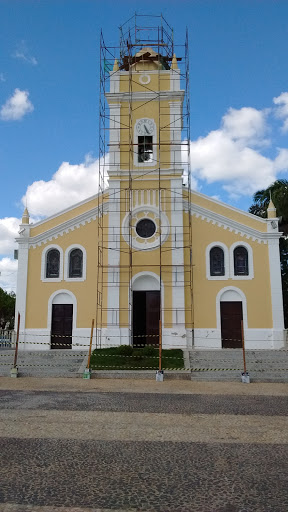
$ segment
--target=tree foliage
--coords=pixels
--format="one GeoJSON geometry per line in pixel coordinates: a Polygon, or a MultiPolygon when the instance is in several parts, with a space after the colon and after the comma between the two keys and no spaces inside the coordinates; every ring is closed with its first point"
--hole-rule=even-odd
{"type": "Polygon", "coordinates": [[[15,304],[15,300],[16,296],[14,292],[8,293],[1,288],[0,289],[0,328],[5,329],[3,328],[13,329],[14,327],[15,304]]]}
{"type": "Polygon", "coordinates": [[[263,218],[267,218],[267,210],[271,197],[277,211],[277,215],[280,219],[279,224],[279,229],[283,232],[283,236],[280,239],[279,244],[281,268],[284,315],[285,328],[288,328],[288,180],[282,179],[276,181],[266,189],[258,191],[253,195],[253,204],[249,207],[249,212],[263,218]]]}

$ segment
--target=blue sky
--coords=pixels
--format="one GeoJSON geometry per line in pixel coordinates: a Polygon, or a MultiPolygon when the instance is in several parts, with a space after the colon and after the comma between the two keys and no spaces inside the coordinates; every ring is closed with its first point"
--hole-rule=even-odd
{"type": "Polygon", "coordinates": [[[191,147],[193,180],[196,188],[201,191],[243,209],[248,209],[254,191],[267,185],[277,177],[288,177],[288,77],[287,54],[288,24],[288,1],[259,0],[145,1],[145,10],[132,1],[58,0],[0,0],[0,162],[1,188],[0,217],[0,285],[7,289],[15,288],[16,263],[11,257],[15,245],[13,241],[23,209],[22,199],[28,189],[28,206],[34,218],[49,214],[86,195],[94,193],[92,175],[97,170],[98,142],[99,37],[102,27],[106,44],[118,44],[118,27],[134,14],[163,14],[174,30],[176,44],[184,42],[186,25],[189,30],[191,107],[191,147]]]}

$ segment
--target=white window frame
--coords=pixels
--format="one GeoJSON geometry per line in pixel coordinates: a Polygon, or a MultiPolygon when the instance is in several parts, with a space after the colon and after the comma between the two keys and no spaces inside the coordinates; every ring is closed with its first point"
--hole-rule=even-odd
{"type": "Polygon", "coordinates": [[[41,281],[44,282],[61,282],[63,279],[63,250],[59,245],[55,244],[50,244],[43,249],[41,257],[41,281]],[[48,251],[53,250],[51,249],[56,249],[58,250],[60,254],[59,271],[59,278],[50,278],[46,277],[46,260],[48,251]]]}
{"type": "Polygon", "coordinates": [[[156,167],[157,165],[157,133],[155,120],[151,118],[145,117],[143,117],[135,120],[134,129],[134,166],[139,167],[156,167]],[[153,122],[154,128],[153,133],[148,135],[152,135],[152,144],[153,152],[152,161],[142,162],[138,162],[138,139],[139,135],[136,128],[139,121],[143,120],[141,119],[146,119],[153,122]]]}
{"type": "Polygon", "coordinates": [[[231,279],[236,280],[250,280],[254,278],[254,273],[253,254],[253,250],[251,246],[246,242],[242,241],[240,241],[233,243],[230,247],[230,268],[231,276],[230,274],[231,279]],[[234,250],[238,247],[239,247],[241,246],[245,247],[248,253],[248,275],[234,275],[234,250]]]}
{"type": "Polygon", "coordinates": [[[206,248],[206,278],[209,280],[227,280],[229,277],[229,252],[228,248],[224,243],[216,241],[209,244],[206,248]],[[224,253],[224,275],[222,276],[212,276],[210,273],[210,252],[214,247],[218,247],[222,249],[224,253]]]}
{"type": "Polygon", "coordinates": [[[72,244],[65,250],[64,267],[64,280],[67,282],[82,282],[86,280],[86,275],[87,257],[85,248],[82,245],[78,244],[72,244]],[[69,264],[70,254],[73,249],[79,249],[82,251],[83,257],[82,277],[75,278],[71,277],[69,277],[69,264]]]}

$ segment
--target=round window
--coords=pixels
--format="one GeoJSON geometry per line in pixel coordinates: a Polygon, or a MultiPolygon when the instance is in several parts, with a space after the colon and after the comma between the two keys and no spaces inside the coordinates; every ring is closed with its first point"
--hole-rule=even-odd
{"type": "Polygon", "coordinates": [[[153,236],[155,234],[156,230],[156,226],[154,222],[150,219],[146,218],[142,219],[137,223],[136,228],[136,232],[140,238],[149,238],[153,236]]]}

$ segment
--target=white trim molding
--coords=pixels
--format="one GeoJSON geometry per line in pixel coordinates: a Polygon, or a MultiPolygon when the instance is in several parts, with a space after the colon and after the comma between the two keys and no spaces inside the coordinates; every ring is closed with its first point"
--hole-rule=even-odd
{"type": "Polygon", "coordinates": [[[133,209],[132,214],[132,225],[130,228],[130,216],[128,212],[122,221],[122,236],[128,245],[130,240],[129,231],[131,228],[131,239],[132,247],[141,251],[149,251],[158,248],[160,244],[160,226],[161,228],[161,244],[163,245],[166,241],[170,232],[170,227],[168,218],[164,212],[160,212],[161,220],[159,217],[159,208],[149,205],[145,205],[133,209]],[[156,231],[152,237],[144,239],[139,236],[136,231],[136,226],[139,221],[146,218],[147,218],[153,221],[156,227],[156,231]]]}
{"type": "MultiPolygon", "coordinates": [[[[282,236],[280,232],[273,232],[273,233],[261,231],[241,223],[223,215],[214,212],[208,209],[193,203],[190,206],[190,214],[195,217],[217,226],[246,238],[259,243],[267,244],[268,240],[273,239],[278,239],[282,236]]],[[[189,210],[189,203],[185,198],[183,201],[183,208],[187,213],[189,210]]],[[[257,221],[263,222],[267,224],[267,220],[261,219],[255,216],[257,221]]],[[[205,196],[208,199],[212,201],[211,197],[205,196]]],[[[239,211],[239,212],[248,215],[247,213],[239,211]]],[[[221,205],[229,207],[223,204],[221,205]]]]}
{"type": "Polygon", "coordinates": [[[252,247],[246,242],[241,240],[241,241],[233,243],[230,247],[230,275],[231,279],[236,280],[250,280],[254,278],[253,252],[252,247]],[[234,250],[238,247],[243,247],[247,250],[248,256],[248,275],[235,275],[234,272],[234,250]]]}
{"type": "Polygon", "coordinates": [[[61,282],[63,279],[63,250],[59,245],[55,244],[50,244],[43,249],[41,257],[41,281],[44,282],[61,282]],[[47,278],[46,275],[46,259],[48,251],[53,250],[51,249],[56,249],[58,250],[60,254],[59,271],[59,278],[47,278]]]}
{"type": "Polygon", "coordinates": [[[206,248],[205,254],[206,260],[206,278],[209,280],[226,280],[229,278],[230,272],[229,252],[228,248],[224,243],[217,241],[209,244],[206,248]],[[224,254],[224,275],[220,276],[212,276],[210,273],[210,252],[213,247],[218,247],[222,249],[224,254]]]}
{"type": "MultiPolygon", "coordinates": [[[[29,237],[29,247],[35,248],[47,242],[69,233],[75,229],[79,228],[92,221],[95,221],[98,216],[102,214],[102,207],[104,215],[108,214],[109,206],[109,202],[105,200],[104,204],[91,209],[56,226],[52,228],[44,231],[38,235],[29,237]]],[[[41,225],[42,223],[44,229],[44,221],[41,221],[41,225]]],[[[49,218],[45,221],[47,222],[51,219],[49,218]]],[[[35,226],[32,224],[31,228],[35,226]]],[[[16,241],[20,241],[17,238],[16,241]]],[[[104,194],[103,197],[104,200],[104,194]]]]}
{"type": "Polygon", "coordinates": [[[82,245],[78,244],[72,244],[65,250],[64,263],[64,280],[68,282],[82,282],[86,280],[86,276],[87,258],[86,250],[82,245]],[[82,264],[82,277],[77,277],[79,278],[73,277],[69,277],[70,257],[71,252],[75,249],[79,249],[81,250],[83,255],[82,264]]]}

